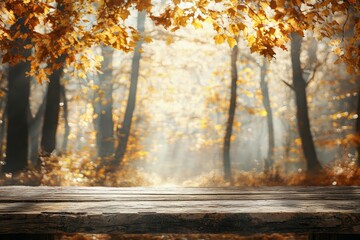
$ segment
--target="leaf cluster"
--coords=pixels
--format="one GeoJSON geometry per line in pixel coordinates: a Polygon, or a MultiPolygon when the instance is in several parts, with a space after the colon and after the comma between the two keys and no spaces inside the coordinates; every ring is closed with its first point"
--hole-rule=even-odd
{"type": "Polygon", "coordinates": [[[138,40],[142,37],[132,25],[130,17],[134,11],[146,11],[150,19],[157,25],[161,25],[170,30],[174,31],[191,24],[197,29],[202,27],[206,24],[210,24],[216,33],[214,37],[215,43],[220,44],[227,42],[230,47],[236,46],[238,37],[245,39],[250,50],[272,59],[275,55],[275,48],[286,49],[292,33],[296,33],[302,36],[308,31],[315,35],[318,39],[336,40],[331,42],[340,60],[347,63],[349,72],[357,72],[360,68],[360,58],[359,37],[360,23],[359,19],[360,5],[358,1],[350,0],[345,1],[329,0],[316,1],[308,0],[262,0],[258,1],[246,0],[176,0],[170,1],[163,11],[154,10],[155,1],[147,0],[143,1],[137,0],[83,0],[79,1],[61,0],[6,0],[0,3],[0,44],[3,54],[3,63],[15,64],[20,61],[31,61],[31,70],[28,74],[36,76],[39,81],[44,81],[54,69],[59,68],[61,64],[56,61],[60,56],[66,56],[66,65],[71,66],[79,72],[78,76],[82,76],[94,66],[99,71],[99,64],[91,64],[92,60],[99,63],[100,59],[94,59],[84,50],[102,44],[127,52],[132,51],[138,40]],[[25,59],[22,52],[27,49],[33,49],[33,54],[25,59]]]}

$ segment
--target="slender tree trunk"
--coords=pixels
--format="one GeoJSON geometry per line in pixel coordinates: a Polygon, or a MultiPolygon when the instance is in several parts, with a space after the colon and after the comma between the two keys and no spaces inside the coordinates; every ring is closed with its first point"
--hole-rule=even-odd
{"type": "MultiPolygon", "coordinates": [[[[8,91],[5,89],[1,90],[6,93],[5,97],[2,98],[0,102],[1,102],[1,108],[2,112],[0,128],[0,160],[3,160],[4,153],[3,155],[3,150],[5,150],[4,145],[6,143],[4,140],[6,136],[6,132],[7,120],[6,122],[7,116],[6,106],[7,100],[7,95],[8,91]]],[[[1,67],[0,80],[7,83],[6,79],[8,78],[7,74],[8,72],[8,68],[4,65],[1,67]]],[[[0,58],[2,61],[2,55],[0,51],[0,58]]]]}
{"type": "Polygon", "coordinates": [[[273,171],[274,153],[275,141],[274,132],[273,117],[270,99],[268,85],[266,78],[267,64],[266,60],[264,57],[263,62],[261,68],[260,85],[262,93],[263,99],[263,105],[267,114],[268,139],[268,152],[267,157],[265,161],[265,168],[264,166],[265,173],[270,173],[273,171]]]}
{"type": "Polygon", "coordinates": [[[317,172],[322,169],[321,165],[317,157],[313,139],[310,127],[310,123],[308,113],[308,109],[306,93],[306,83],[302,75],[302,70],[301,66],[300,57],[302,38],[297,34],[292,34],[291,49],[291,55],[293,78],[293,86],[295,91],[296,99],[297,117],[297,121],[298,129],[302,144],[302,148],[304,156],[306,160],[307,166],[307,171],[312,174],[317,172]]]}
{"type": "MultiPolygon", "coordinates": [[[[28,125],[27,116],[29,104],[30,84],[30,77],[25,74],[30,71],[30,62],[26,61],[22,61],[13,66],[9,66],[8,81],[8,89],[7,112],[8,119],[7,136],[7,146],[6,151],[5,166],[3,167],[3,171],[13,173],[24,169],[27,165],[28,143],[28,125]]],[[[23,46],[30,43],[30,39],[17,39],[12,52],[15,55],[19,55],[21,50],[22,51],[21,55],[27,58],[31,55],[31,49],[23,49],[23,46]]],[[[19,31],[25,34],[28,30],[24,24],[25,18],[23,17],[18,19],[17,23],[11,27],[11,35],[15,35],[19,31]]]]}
{"type": "Polygon", "coordinates": [[[6,102],[4,101],[2,101],[2,115],[1,119],[0,134],[0,159],[4,158],[3,157],[3,147],[4,141],[6,134],[6,121],[7,115],[6,106],[6,102]]]}
{"type": "MultiPolygon", "coordinates": [[[[63,66],[59,67],[61,68],[55,70],[49,78],[50,82],[48,86],[44,118],[43,126],[42,130],[41,149],[43,155],[48,156],[55,150],[56,146],[56,135],[59,118],[60,102],[60,80],[63,70],[63,66]]],[[[65,60],[65,56],[61,56],[57,61],[63,65],[65,60]]]]}
{"type": "MultiPolygon", "coordinates": [[[[131,128],[132,119],[135,108],[136,100],[137,84],[139,76],[141,54],[140,50],[143,42],[141,40],[137,42],[132,61],[132,69],[130,82],[130,86],[127,104],[124,119],[121,128],[117,129],[118,140],[118,144],[115,155],[115,159],[121,163],[125,155],[131,128]]],[[[145,28],[145,18],[147,12],[143,11],[138,13],[137,28],[140,34],[144,32],[145,28]]]]}
{"type": "Polygon", "coordinates": [[[66,153],[67,151],[68,137],[70,133],[70,128],[68,120],[68,104],[66,96],[66,90],[64,85],[61,85],[60,88],[61,93],[61,97],[63,101],[63,112],[64,124],[64,128],[65,130],[62,144],[62,148],[61,148],[63,153],[66,153]]]}
{"type": "MultiPolygon", "coordinates": [[[[94,84],[99,87],[98,89],[94,89],[92,103],[93,101],[93,105],[94,113],[98,116],[94,118],[93,117],[93,121],[94,129],[96,133],[96,142],[97,152],[97,156],[100,157],[101,147],[101,136],[99,126],[100,126],[99,121],[100,116],[101,112],[101,96],[103,95],[102,91],[100,87],[100,76],[97,74],[89,74],[89,78],[93,80],[94,84]]],[[[102,65],[102,69],[104,64],[104,62],[103,61],[102,65]]]]}
{"type": "Polygon", "coordinates": [[[31,120],[29,124],[29,134],[30,140],[29,157],[33,165],[36,166],[38,163],[40,146],[39,148],[40,138],[40,132],[42,121],[44,115],[46,99],[44,98],[38,110],[35,115],[31,120]]]}
{"type": "Polygon", "coordinates": [[[230,103],[228,115],[228,119],[226,125],[226,130],[224,138],[223,149],[223,159],[224,175],[224,179],[227,181],[231,181],[232,177],[231,168],[230,155],[231,135],[232,137],[233,124],[235,115],[237,95],[237,80],[238,76],[237,69],[237,65],[238,47],[237,45],[232,49],[231,60],[231,90],[230,103]]]}
{"type": "MultiPolygon", "coordinates": [[[[357,109],[357,113],[358,117],[356,121],[356,128],[357,138],[360,138],[360,90],[359,88],[357,96],[358,98],[357,109]]],[[[357,146],[356,151],[357,149],[357,165],[360,166],[360,143],[358,143],[357,146]]]]}
{"type": "Polygon", "coordinates": [[[292,138],[292,130],[290,124],[291,123],[287,123],[287,129],[285,130],[286,132],[284,146],[284,157],[283,157],[285,164],[285,173],[288,173],[289,171],[289,164],[290,154],[292,138]]]}
{"type": "Polygon", "coordinates": [[[102,47],[102,52],[104,59],[102,66],[102,70],[103,74],[99,76],[99,84],[100,88],[96,93],[96,97],[99,101],[95,104],[98,106],[93,109],[97,109],[98,119],[96,119],[97,129],[96,137],[97,141],[98,156],[102,159],[104,163],[109,160],[110,160],[114,153],[114,133],[113,110],[113,101],[112,97],[113,89],[113,70],[112,66],[113,56],[114,50],[110,47],[102,47]]]}

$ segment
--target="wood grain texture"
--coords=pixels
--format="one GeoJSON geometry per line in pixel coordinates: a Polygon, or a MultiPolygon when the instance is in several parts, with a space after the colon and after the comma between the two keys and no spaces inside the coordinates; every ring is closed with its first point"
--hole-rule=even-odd
{"type": "Polygon", "coordinates": [[[244,234],[282,232],[311,233],[351,233],[360,234],[360,187],[276,187],[240,188],[117,188],[95,187],[39,187],[8,186],[0,188],[0,234],[23,233],[39,234],[44,233],[191,233],[239,233],[244,234]]]}

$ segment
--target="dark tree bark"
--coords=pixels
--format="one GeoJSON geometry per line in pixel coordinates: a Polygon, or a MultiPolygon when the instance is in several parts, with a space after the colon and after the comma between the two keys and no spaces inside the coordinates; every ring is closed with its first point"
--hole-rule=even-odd
{"type": "MultiPolygon", "coordinates": [[[[41,154],[44,156],[48,156],[55,150],[56,146],[56,135],[58,124],[59,119],[60,101],[60,92],[61,87],[60,80],[62,75],[65,62],[67,56],[64,54],[53,60],[52,64],[57,65],[57,67],[49,77],[49,82],[47,94],[44,118],[42,131],[41,146],[41,154]]],[[[72,3],[61,0],[57,1],[57,10],[58,10],[64,13],[68,13],[72,11],[72,3]]],[[[66,19],[66,21],[59,22],[56,28],[60,29],[60,30],[68,24],[69,24],[70,19],[66,19]]]]}
{"type": "MultiPolygon", "coordinates": [[[[14,173],[24,169],[27,165],[28,143],[28,123],[27,118],[28,114],[30,87],[30,77],[25,74],[30,71],[30,62],[26,61],[22,61],[14,65],[9,67],[8,78],[8,89],[7,112],[8,119],[7,136],[7,143],[5,163],[3,170],[5,172],[14,173]]],[[[17,39],[12,50],[12,55],[21,55],[27,59],[31,54],[31,49],[23,49],[24,46],[30,43],[30,39],[17,39]]],[[[28,30],[24,24],[25,17],[21,17],[11,28],[11,35],[15,35],[19,31],[25,34],[28,30]]]]}
{"type": "Polygon", "coordinates": [[[62,148],[61,148],[63,153],[66,153],[67,149],[68,139],[69,133],[70,135],[70,128],[68,120],[68,104],[66,96],[66,90],[64,85],[61,85],[60,89],[61,93],[61,97],[63,101],[63,112],[64,124],[64,128],[65,130],[62,144],[62,148]]]}
{"type": "Polygon", "coordinates": [[[95,122],[96,126],[97,152],[98,156],[102,159],[103,163],[110,161],[114,153],[114,133],[113,110],[113,101],[112,97],[113,89],[113,69],[112,65],[113,57],[114,50],[110,47],[106,47],[102,46],[102,54],[104,58],[101,71],[104,73],[99,76],[99,90],[96,91],[95,96],[97,100],[94,104],[94,108],[98,116],[95,122]]]}
{"type": "Polygon", "coordinates": [[[6,134],[6,121],[7,115],[6,106],[6,102],[4,101],[3,100],[1,104],[2,112],[1,122],[0,131],[0,159],[4,158],[3,157],[3,147],[4,141],[6,134]]]}
{"type": "MultiPolygon", "coordinates": [[[[118,140],[118,144],[115,155],[115,159],[120,163],[121,163],[125,155],[131,128],[133,114],[135,109],[136,100],[137,84],[139,76],[141,54],[140,50],[143,43],[143,41],[141,40],[137,42],[132,61],[132,68],[130,82],[130,86],[127,104],[124,119],[121,127],[117,131],[118,140]]],[[[140,34],[144,32],[145,28],[145,21],[146,13],[147,12],[143,11],[138,13],[137,28],[140,34]]]]}
{"type": "MultiPolygon", "coordinates": [[[[0,81],[4,83],[1,87],[2,88],[0,91],[1,91],[6,95],[0,98],[0,104],[2,116],[1,115],[0,134],[0,160],[4,159],[3,158],[3,150],[5,150],[4,145],[6,142],[4,141],[6,136],[6,132],[7,128],[6,129],[7,123],[7,113],[6,108],[8,90],[7,89],[7,85],[8,81],[6,80],[8,77],[7,75],[8,71],[8,67],[4,65],[3,65],[1,69],[0,76],[0,81]]],[[[2,61],[2,55],[0,51],[0,58],[2,61]]]]}
{"type": "MultiPolygon", "coordinates": [[[[357,138],[360,138],[360,88],[358,91],[357,98],[358,96],[357,110],[357,114],[358,116],[356,122],[356,128],[357,138]]],[[[357,152],[357,165],[360,166],[360,143],[358,143],[356,148],[357,152]]]]}
{"type": "Polygon", "coordinates": [[[60,90],[61,86],[60,84],[60,80],[63,70],[63,65],[65,60],[65,56],[61,56],[56,62],[62,64],[61,68],[54,70],[54,71],[49,78],[49,82],[47,94],[43,126],[42,130],[41,147],[42,155],[48,156],[55,150],[56,146],[56,135],[59,118],[60,102],[60,90]]]}
{"type": "Polygon", "coordinates": [[[307,172],[311,174],[319,172],[322,168],[322,167],[318,159],[310,127],[310,123],[308,113],[308,107],[306,93],[306,88],[307,84],[303,77],[303,71],[301,67],[300,57],[302,38],[297,34],[292,33],[291,50],[291,55],[293,78],[293,86],[295,93],[296,101],[297,121],[298,129],[302,144],[302,148],[304,156],[306,160],[307,166],[307,172]]]}
{"type": "Polygon", "coordinates": [[[267,61],[264,57],[261,67],[260,85],[263,98],[263,105],[267,114],[268,139],[268,152],[267,157],[265,160],[265,164],[264,169],[265,173],[271,173],[273,169],[274,157],[274,153],[275,141],[274,132],[273,117],[270,99],[268,85],[266,78],[267,65],[267,61]]]}
{"type": "Polygon", "coordinates": [[[232,49],[231,58],[231,88],[230,103],[228,115],[228,119],[226,125],[226,129],[224,138],[223,149],[223,159],[224,175],[224,179],[227,181],[231,181],[232,177],[231,168],[230,149],[231,143],[231,139],[235,114],[236,107],[237,91],[237,80],[238,76],[237,69],[237,65],[238,49],[237,45],[232,49]]]}

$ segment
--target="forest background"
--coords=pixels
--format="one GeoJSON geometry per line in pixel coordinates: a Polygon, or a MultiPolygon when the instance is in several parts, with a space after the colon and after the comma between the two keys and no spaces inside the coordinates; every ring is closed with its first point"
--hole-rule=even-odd
{"type": "Polygon", "coordinates": [[[176,0],[172,1],[62,1],[8,0],[0,3],[0,39],[2,55],[1,76],[1,126],[0,131],[2,184],[143,186],[154,185],[213,186],[296,185],[359,185],[360,146],[359,61],[360,4],[356,1],[307,1],[303,0],[239,1],[176,0]]]}

